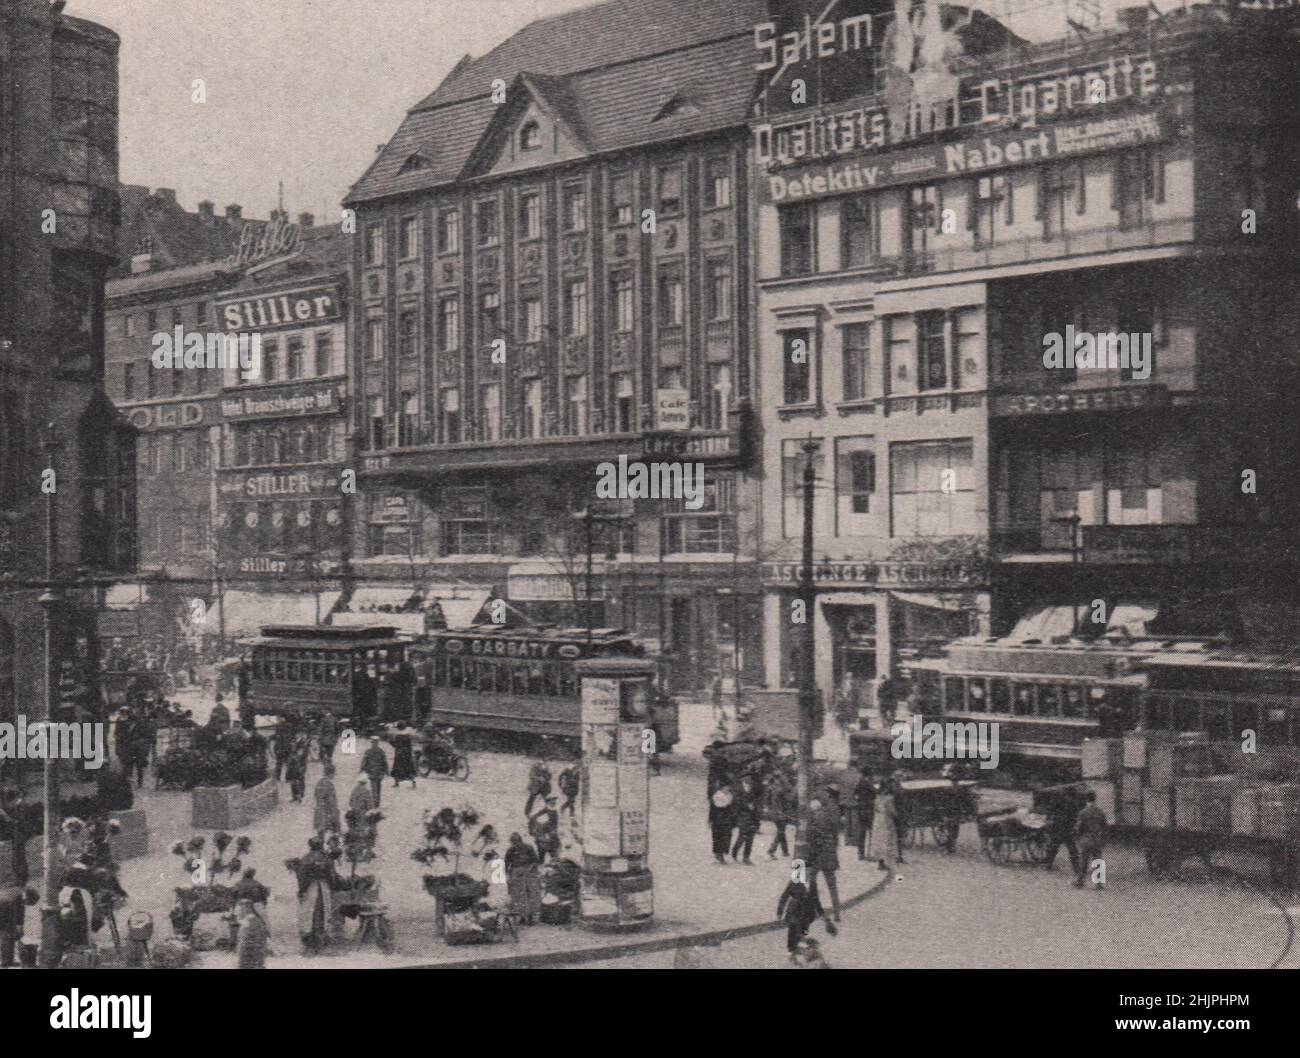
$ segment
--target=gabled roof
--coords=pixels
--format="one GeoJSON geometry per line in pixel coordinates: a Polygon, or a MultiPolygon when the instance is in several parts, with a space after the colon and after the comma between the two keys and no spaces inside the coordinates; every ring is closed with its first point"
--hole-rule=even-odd
{"type": "Polygon", "coordinates": [[[747,37],[751,56],[753,24],[767,20],[767,0],[611,0],[533,22],[479,59],[460,65],[437,89],[413,108],[418,111],[489,94],[494,78],[510,82],[522,69],[557,76],[657,55],[744,33],[747,37]]]}
{"type": "MultiPolygon", "coordinates": [[[[465,178],[486,170],[495,160],[531,100],[566,129],[582,151],[590,150],[585,133],[579,100],[575,96],[569,83],[563,78],[521,72],[507,88],[506,103],[497,107],[458,175],[465,178]]],[[[413,171],[404,165],[400,173],[413,171]]]]}
{"type": "Polygon", "coordinates": [[[766,18],[766,0],[611,0],[607,3],[532,23],[483,58],[460,64],[435,92],[411,110],[395,134],[346,197],[349,203],[432,188],[462,179],[470,163],[488,149],[506,116],[491,98],[493,80],[504,80],[510,93],[524,87],[539,104],[562,119],[589,152],[601,153],[746,125],[757,85],[752,26],[766,18]],[[403,170],[404,162],[417,152],[430,160],[429,168],[403,170]],[[675,95],[691,104],[667,116],[661,112],[675,95]]]}

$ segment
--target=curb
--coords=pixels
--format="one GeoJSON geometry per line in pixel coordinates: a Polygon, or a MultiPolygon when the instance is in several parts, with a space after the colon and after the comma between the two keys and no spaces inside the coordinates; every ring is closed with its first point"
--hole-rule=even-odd
{"type": "MultiPolygon", "coordinates": [[[[578,963],[601,961],[691,946],[711,946],[785,928],[780,922],[767,922],[757,924],[691,934],[679,934],[674,936],[570,950],[499,956],[393,968],[403,970],[423,970],[540,968],[578,963]]],[[[874,885],[841,903],[841,910],[846,911],[864,902],[881,891],[893,881],[893,874],[892,870],[874,885]]]]}

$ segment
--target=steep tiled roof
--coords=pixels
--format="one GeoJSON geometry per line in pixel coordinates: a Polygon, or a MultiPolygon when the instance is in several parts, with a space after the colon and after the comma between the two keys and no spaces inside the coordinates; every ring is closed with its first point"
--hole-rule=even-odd
{"type": "Polygon", "coordinates": [[[480,59],[462,63],[435,92],[411,110],[395,134],[347,196],[350,202],[427,189],[457,180],[498,109],[489,96],[494,78],[512,85],[521,82],[548,109],[557,113],[593,153],[619,149],[744,124],[757,83],[751,27],[766,18],[766,0],[614,0],[535,22],[480,59]],[[679,92],[693,104],[686,112],[655,121],[673,92],[679,92]],[[415,152],[429,160],[428,167],[400,171],[415,152]]]}
{"type": "Polygon", "coordinates": [[[131,258],[147,236],[154,267],[171,268],[195,264],[228,256],[236,250],[245,220],[232,220],[221,214],[206,216],[186,211],[174,199],[140,186],[130,185],[121,188],[122,218],[118,239],[119,263],[114,275],[130,275],[131,258]]]}
{"type": "Polygon", "coordinates": [[[450,75],[436,90],[413,109],[421,110],[488,94],[496,77],[509,83],[519,71],[562,75],[673,51],[738,34],[752,34],[753,24],[766,20],[767,0],[613,0],[533,22],[485,55],[450,75]]]}

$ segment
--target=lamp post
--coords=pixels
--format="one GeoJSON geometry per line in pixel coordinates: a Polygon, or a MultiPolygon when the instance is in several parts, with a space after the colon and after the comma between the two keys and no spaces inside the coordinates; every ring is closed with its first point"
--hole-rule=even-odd
{"type": "Polygon", "coordinates": [[[810,855],[809,836],[810,803],[812,788],[814,719],[817,703],[814,663],[815,657],[814,625],[816,598],[813,564],[813,523],[815,478],[814,457],[820,446],[810,437],[802,447],[805,457],[802,479],[803,504],[802,560],[800,574],[800,598],[803,604],[804,621],[800,628],[799,735],[797,766],[797,799],[798,809],[794,858],[806,863],[810,855]]]}
{"type": "Polygon", "coordinates": [[[1072,635],[1078,635],[1080,626],[1079,601],[1079,574],[1082,557],[1081,518],[1077,511],[1069,515],[1059,516],[1056,521],[1069,526],[1070,533],[1071,565],[1072,572],[1071,579],[1072,613],[1072,635]]]}
{"type": "MultiPolygon", "coordinates": [[[[43,968],[57,968],[61,962],[58,892],[54,859],[54,840],[56,784],[55,763],[47,740],[43,764],[43,820],[42,857],[43,869],[39,965],[43,968]]],[[[54,484],[46,493],[45,556],[45,573],[46,587],[39,599],[44,611],[44,652],[45,702],[44,717],[47,723],[54,722],[56,697],[55,674],[54,609],[59,600],[55,575],[57,556],[57,537],[56,474],[54,484]]],[[[44,446],[47,470],[54,468],[56,452],[60,445],[52,422],[47,428],[44,446]]]]}

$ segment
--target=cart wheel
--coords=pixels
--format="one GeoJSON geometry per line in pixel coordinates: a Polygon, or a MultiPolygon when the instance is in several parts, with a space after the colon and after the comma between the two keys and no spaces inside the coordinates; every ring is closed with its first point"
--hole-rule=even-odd
{"type": "Polygon", "coordinates": [[[459,781],[465,781],[469,778],[470,770],[470,765],[468,759],[464,756],[459,755],[455,758],[452,775],[459,781]]]}
{"type": "Polygon", "coordinates": [[[954,840],[955,836],[955,828],[946,823],[941,823],[931,827],[931,834],[937,847],[942,848],[946,848],[950,841],[954,840]]]}
{"type": "Polygon", "coordinates": [[[1026,839],[1025,846],[1027,857],[1030,862],[1036,864],[1047,863],[1047,843],[1045,835],[1040,832],[1030,836],[1026,839]]]}

